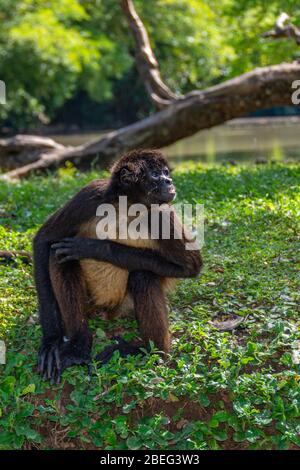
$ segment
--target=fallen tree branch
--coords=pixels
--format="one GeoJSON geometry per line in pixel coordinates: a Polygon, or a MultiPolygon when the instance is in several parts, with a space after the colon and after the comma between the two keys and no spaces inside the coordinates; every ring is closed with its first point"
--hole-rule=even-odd
{"type": "Polygon", "coordinates": [[[25,251],[5,250],[0,250],[0,265],[3,264],[9,264],[16,265],[16,259],[20,259],[24,264],[31,264],[32,262],[32,256],[29,252],[25,251]]]}
{"type": "Polygon", "coordinates": [[[300,46],[300,30],[294,25],[290,21],[290,17],[286,12],[282,12],[276,21],[274,29],[266,32],[262,34],[262,37],[276,39],[286,38],[294,40],[300,46]]]}
{"type": "Polygon", "coordinates": [[[135,60],[138,71],[146,89],[153,103],[160,109],[170,104],[173,100],[178,98],[161,79],[160,71],[158,62],[152,50],[147,32],[143,24],[134,7],[132,0],[121,0],[121,5],[127,20],[136,44],[136,49],[135,60]]]}
{"type": "Polygon", "coordinates": [[[39,160],[41,153],[46,153],[52,150],[56,150],[65,148],[51,139],[37,136],[23,135],[18,135],[11,138],[4,139],[0,139],[0,168],[10,170],[26,164],[39,160]]]}
{"type": "Polygon", "coordinates": [[[2,175],[2,178],[11,179],[24,177],[37,170],[43,170],[60,166],[67,161],[73,162],[76,166],[84,169],[89,167],[93,162],[102,168],[109,166],[114,159],[124,152],[135,148],[164,147],[200,131],[223,123],[234,118],[240,117],[260,109],[291,104],[292,83],[300,77],[300,63],[294,62],[256,69],[253,71],[202,91],[195,91],[188,94],[182,99],[176,100],[165,109],[149,117],[129,126],[107,133],[98,140],[78,147],[57,149],[41,154],[39,160],[2,175]]]}

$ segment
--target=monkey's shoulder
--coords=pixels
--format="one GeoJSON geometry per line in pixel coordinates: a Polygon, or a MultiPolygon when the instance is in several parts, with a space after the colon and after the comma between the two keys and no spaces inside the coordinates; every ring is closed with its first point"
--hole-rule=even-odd
{"type": "Polygon", "coordinates": [[[75,194],[71,200],[74,200],[78,198],[81,199],[99,199],[100,201],[105,199],[106,197],[107,192],[109,184],[109,180],[107,179],[95,179],[97,180],[93,180],[84,186],[75,194]]]}

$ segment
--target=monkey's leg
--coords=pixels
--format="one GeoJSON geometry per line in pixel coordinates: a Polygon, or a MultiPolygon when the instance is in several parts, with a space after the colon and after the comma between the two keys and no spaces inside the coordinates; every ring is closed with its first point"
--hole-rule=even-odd
{"type": "Polygon", "coordinates": [[[164,353],[168,353],[170,349],[170,339],[169,328],[168,311],[164,294],[161,285],[160,277],[148,271],[134,271],[130,273],[128,283],[129,291],[133,297],[135,309],[135,313],[138,323],[141,337],[147,346],[149,341],[153,341],[156,347],[164,353]]]}
{"type": "Polygon", "coordinates": [[[53,289],[59,308],[61,315],[64,337],[59,347],[59,352],[60,366],[59,370],[52,364],[48,364],[47,377],[55,380],[60,378],[61,372],[66,368],[75,364],[90,364],[90,355],[92,343],[92,335],[88,327],[85,312],[86,304],[87,300],[85,288],[81,274],[80,266],[76,261],[62,267],[57,261],[52,253],[50,259],[50,276],[53,289]]]}
{"type": "Polygon", "coordinates": [[[143,343],[138,345],[125,342],[122,338],[117,338],[118,344],[107,347],[97,358],[102,364],[107,362],[111,357],[116,349],[118,350],[121,356],[126,356],[130,354],[141,354],[141,347],[147,348],[149,345],[149,341],[153,341],[156,347],[164,353],[168,353],[170,348],[170,340],[168,314],[166,303],[159,276],[147,271],[134,271],[130,273],[128,283],[128,289],[133,298],[136,316],[140,333],[143,343]]]}

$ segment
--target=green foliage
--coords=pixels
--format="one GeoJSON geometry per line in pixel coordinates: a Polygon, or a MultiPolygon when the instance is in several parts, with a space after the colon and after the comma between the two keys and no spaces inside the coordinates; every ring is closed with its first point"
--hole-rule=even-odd
{"type": "Polygon", "coordinates": [[[244,0],[240,1],[232,0],[227,0],[224,5],[223,15],[227,22],[227,40],[229,44],[236,51],[236,55],[231,64],[231,68],[230,75],[236,75],[250,70],[257,66],[264,66],[292,60],[299,58],[299,48],[294,41],[284,39],[278,40],[273,40],[261,38],[262,33],[274,28],[275,22],[281,12],[286,11],[291,17],[294,24],[300,25],[300,9],[295,3],[289,0],[282,1],[274,0],[269,1],[265,0],[244,0]]]}
{"type": "MultiPolygon", "coordinates": [[[[1,31],[0,36],[0,59],[1,79],[7,83],[7,105],[0,107],[0,119],[19,129],[31,127],[39,121],[54,120],[65,102],[81,93],[93,103],[103,103],[111,100],[118,89],[118,83],[122,85],[122,90],[134,90],[133,95],[140,93],[132,56],[134,45],[118,1],[110,0],[103,2],[96,0],[62,0],[0,0],[1,31]]],[[[295,23],[299,23],[300,9],[290,0],[281,1],[193,0],[158,0],[154,3],[135,0],[135,4],[149,32],[153,47],[159,61],[164,79],[175,91],[183,93],[196,88],[204,87],[249,70],[255,67],[297,58],[299,54],[297,47],[292,41],[283,40],[277,41],[262,39],[261,33],[273,27],[276,17],[283,8],[291,14],[295,23]]],[[[137,111],[144,109],[147,99],[144,90],[137,111]]],[[[124,109],[128,108],[128,104],[124,103],[124,109]]]]}
{"type": "Polygon", "coordinates": [[[46,1],[15,1],[14,3],[15,13],[12,17],[10,10],[4,10],[3,17],[5,27],[0,38],[0,61],[2,73],[1,77],[7,84],[8,104],[0,108],[0,117],[4,118],[8,117],[17,127],[26,127],[36,123],[38,119],[52,118],[55,111],[80,88],[89,92],[95,101],[106,99],[111,96],[111,77],[117,78],[128,61],[115,51],[118,47],[106,34],[105,29],[93,32],[89,13],[78,0],[66,1],[52,0],[46,1]],[[114,62],[116,66],[107,66],[114,62]]]}
{"type": "MultiPolygon", "coordinates": [[[[31,267],[18,263],[17,267],[0,266],[0,338],[5,339],[8,351],[7,364],[0,366],[0,447],[5,449],[32,448],[177,449],[271,449],[300,448],[299,433],[300,402],[299,335],[299,242],[300,172],[299,165],[276,164],[257,167],[205,167],[188,162],[176,170],[175,177],[181,201],[204,203],[206,223],[204,255],[205,268],[201,278],[181,281],[171,300],[172,358],[163,364],[155,353],[142,357],[120,358],[118,354],[102,368],[96,368],[90,381],[84,367],[74,367],[64,372],[62,385],[51,387],[40,380],[35,371],[36,354],[41,330],[36,319],[37,308],[31,267]],[[218,332],[211,323],[213,316],[220,314],[239,314],[246,319],[234,332],[218,332]]],[[[47,216],[83,185],[99,175],[95,173],[84,175],[67,169],[55,175],[36,177],[14,184],[0,183],[1,218],[0,237],[2,249],[30,249],[33,234],[47,216]]],[[[91,321],[94,338],[93,355],[111,341],[106,335],[121,329],[128,340],[136,334],[136,322],[123,319],[108,323],[98,318],[91,321]]]]}

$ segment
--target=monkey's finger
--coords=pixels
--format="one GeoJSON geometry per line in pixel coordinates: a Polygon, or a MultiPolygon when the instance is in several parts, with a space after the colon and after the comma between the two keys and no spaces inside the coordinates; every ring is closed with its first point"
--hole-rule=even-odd
{"type": "Polygon", "coordinates": [[[51,374],[50,380],[50,384],[53,385],[56,383],[57,377],[57,372],[55,367],[54,367],[51,374]]]}
{"type": "Polygon", "coordinates": [[[39,361],[37,371],[39,375],[42,375],[43,373],[45,358],[43,357],[41,357],[39,361]]]}
{"type": "Polygon", "coordinates": [[[61,369],[57,370],[56,381],[56,383],[57,385],[61,383],[61,370],[59,370],[61,369]]]}
{"type": "Polygon", "coordinates": [[[61,262],[72,260],[78,260],[81,258],[76,254],[71,252],[73,251],[70,250],[65,250],[58,253],[55,254],[55,255],[58,261],[61,262]]]}
{"type": "Polygon", "coordinates": [[[71,248],[69,247],[65,247],[63,248],[64,247],[55,249],[55,255],[58,256],[62,255],[63,254],[70,254],[71,250],[71,248]]]}
{"type": "Polygon", "coordinates": [[[52,244],[51,247],[54,251],[55,250],[62,248],[70,248],[71,244],[70,243],[62,242],[59,242],[52,244]]]}
{"type": "Polygon", "coordinates": [[[57,384],[57,385],[61,383],[61,369],[54,368],[51,376],[51,380],[50,381],[51,385],[57,384]]]}
{"type": "Polygon", "coordinates": [[[55,360],[57,369],[60,370],[61,366],[60,356],[59,354],[59,350],[57,346],[54,351],[55,360]]]}
{"type": "Polygon", "coordinates": [[[54,367],[54,355],[52,349],[49,354],[48,360],[47,363],[47,377],[49,380],[52,376],[54,367]]]}
{"type": "Polygon", "coordinates": [[[42,375],[42,379],[46,381],[48,378],[48,371],[46,366],[42,375]]]}
{"type": "Polygon", "coordinates": [[[41,353],[40,353],[39,357],[38,366],[38,373],[42,376],[43,376],[45,363],[46,358],[47,354],[47,352],[45,351],[41,353]]]}
{"type": "Polygon", "coordinates": [[[70,256],[66,256],[58,258],[58,260],[59,264],[64,263],[70,261],[79,260],[80,258],[76,255],[68,255],[70,256]]]}
{"type": "Polygon", "coordinates": [[[51,246],[51,248],[56,249],[56,248],[65,247],[69,247],[70,245],[74,245],[76,242],[76,238],[67,238],[63,239],[58,242],[53,243],[51,246]]]}

